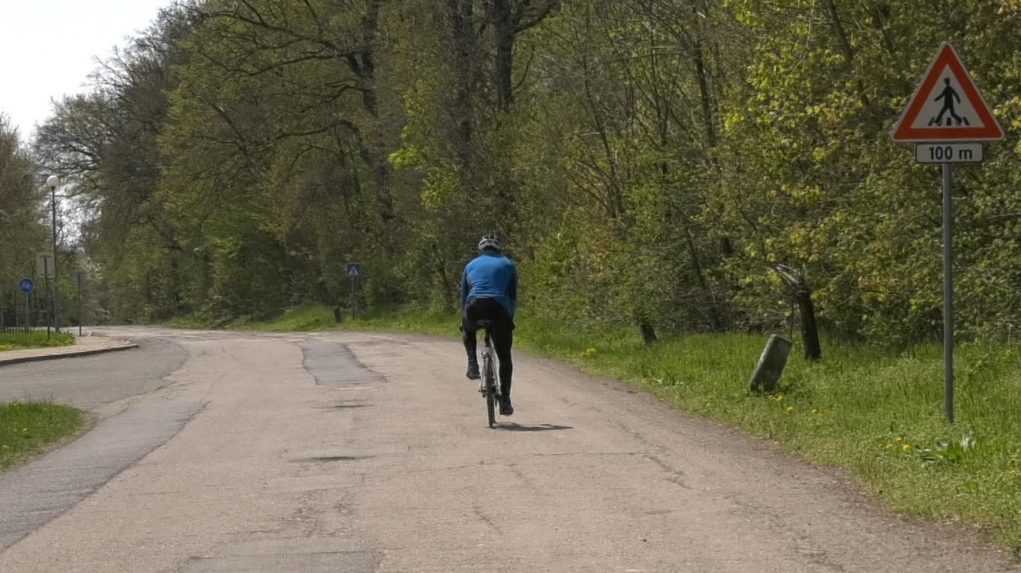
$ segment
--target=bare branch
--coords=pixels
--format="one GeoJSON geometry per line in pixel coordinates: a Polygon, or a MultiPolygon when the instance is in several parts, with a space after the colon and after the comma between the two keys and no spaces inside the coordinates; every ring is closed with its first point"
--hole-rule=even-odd
{"type": "Polygon", "coordinates": [[[515,13],[513,18],[515,26],[515,34],[519,34],[524,32],[540,23],[555,9],[559,9],[561,2],[560,0],[548,0],[533,14],[526,18],[526,13],[532,4],[530,0],[521,0],[515,13]]]}

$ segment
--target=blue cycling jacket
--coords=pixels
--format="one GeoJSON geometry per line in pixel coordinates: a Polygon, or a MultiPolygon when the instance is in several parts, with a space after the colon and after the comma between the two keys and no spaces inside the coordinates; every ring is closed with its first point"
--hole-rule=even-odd
{"type": "Polygon", "coordinates": [[[461,283],[461,301],[463,309],[470,301],[483,298],[493,298],[507,310],[509,316],[513,318],[515,313],[517,300],[517,272],[514,263],[509,259],[501,254],[494,252],[483,252],[480,256],[468,263],[465,268],[461,283]]]}

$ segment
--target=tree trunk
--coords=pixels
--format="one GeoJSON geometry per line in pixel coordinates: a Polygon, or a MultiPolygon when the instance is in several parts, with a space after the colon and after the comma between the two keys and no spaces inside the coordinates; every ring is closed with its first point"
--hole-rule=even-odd
{"type": "Polygon", "coordinates": [[[658,337],[652,324],[644,319],[639,319],[639,325],[640,331],[643,341],[646,346],[650,346],[658,341],[658,337]]]}
{"type": "Polygon", "coordinates": [[[495,75],[494,80],[497,96],[497,103],[499,112],[506,112],[510,110],[513,99],[512,87],[513,69],[513,52],[516,32],[516,28],[513,16],[511,0],[493,0],[491,16],[494,28],[496,55],[494,70],[495,75]]]}
{"type": "Polygon", "coordinates": [[[180,280],[180,266],[178,258],[179,254],[175,251],[169,252],[171,272],[170,273],[171,307],[170,312],[172,317],[176,317],[180,310],[182,303],[180,280]]]}
{"type": "Polygon", "coordinates": [[[806,285],[798,291],[796,297],[799,308],[801,323],[801,330],[804,346],[805,344],[805,358],[811,360],[819,360],[821,357],[821,348],[814,308],[814,304],[811,298],[811,291],[806,285]]]}
{"type": "Polygon", "coordinates": [[[449,312],[455,309],[455,295],[452,289],[453,284],[449,276],[446,263],[437,245],[434,244],[432,248],[435,258],[435,271],[440,282],[441,292],[443,299],[444,310],[449,312]]]}
{"type": "Polygon", "coordinates": [[[346,63],[357,79],[362,96],[362,106],[372,119],[364,133],[355,127],[355,133],[361,157],[370,171],[375,189],[377,206],[382,223],[382,246],[387,257],[392,258],[396,252],[394,232],[396,227],[397,217],[394,205],[386,140],[386,128],[379,113],[378,90],[376,83],[375,48],[379,31],[379,14],[382,7],[382,0],[372,0],[368,3],[366,13],[362,21],[362,35],[365,48],[358,53],[345,56],[346,63]]]}
{"type": "Polygon", "coordinates": [[[475,28],[473,0],[447,0],[447,14],[450,24],[450,39],[453,49],[453,58],[452,67],[454,78],[452,93],[448,111],[454,130],[454,148],[458,160],[461,184],[463,192],[470,197],[475,194],[473,141],[474,137],[474,105],[472,96],[477,66],[478,40],[475,28]]]}
{"type": "MultiPolygon", "coordinates": [[[[505,114],[511,111],[513,100],[513,52],[517,33],[512,0],[492,0],[490,16],[494,29],[495,58],[493,70],[494,74],[493,81],[497,97],[496,102],[498,114],[505,114]]],[[[501,224],[504,235],[510,234],[517,219],[517,183],[514,179],[510,166],[513,160],[508,156],[494,156],[490,168],[500,172],[494,189],[497,201],[497,209],[501,216],[501,224]]],[[[501,116],[497,121],[497,126],[504,122],[501,116]]]]}
{"type": "MultiPolygon", "coordinates": [[[[837,7],[834,0],[827,0],[826,5],[835,34],[840,44],[844,57],[848,72],[851,77],[855,76],[854,64],[855,52],[848,35],[844,27],[837,7]]],[[[861,79],[857,77],[856,82],[860,100],[864,109],[870,109],[870,100],[866,94],[865,87],[861,79]]]]}
{"type": "Polygon", "coordinates": [[[717,139],[715,127],[715,117],[713,111],[713,106],[707,69],[705,63],[705,57],[703,45],[701,39],[698,39],[693,47],[694,52],[693,57],[696,70],[696,75],[699,87],[704,129],[705,133],[707,148],[711,150],[717,147],[717,139]]]}
{"type": "Polygon", "coordinates": [[[689,253],[698,283],[710,302],[708,314],[709,314],[710,327],[715,332],[722,331],[722,321],[718,301],[714,291],[710,286],[705,276],[705,272],[702,265],[694,239],[691,233],[690,227],[686,223],[685,228],[685,237],[689,253]]]}
{"type": "Polygon", "coordinates": [[[806,358],[810,360],[817,360],[821,358],[821,347],[819,339],[814,307],[811,297],[812,291],[803,273],[796,271],[787,265],[777,264],[773,268],[787,284],[792,291],[794,299],[798,303],[801,322],[801,328],[806,358]]]}
{"type": "Polygon", "coordinates": [[[369,170],[373,183],[377,208],[382,224],[378,232],[380,242],[386,256],[391,259],[396,253],[394,230],[398,227],[395,223],[397,219],[390,187],[390,175],[388,162],[383,152],[363,140],[360,134],[356,130],[355,137],[359,155],[369,170]]]}

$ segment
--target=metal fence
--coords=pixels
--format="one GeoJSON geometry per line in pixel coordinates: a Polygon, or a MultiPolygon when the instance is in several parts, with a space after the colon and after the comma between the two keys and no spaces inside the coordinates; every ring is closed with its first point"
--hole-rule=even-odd
{"type": "Polygon", "coordinates": [[[0,333],[28,332],[40,327],[45,327],[49,319],[48,308],[44,307],[47,302],[45,298],[36,296],[26,296],[15,291],[0,292],[0,333]]]}

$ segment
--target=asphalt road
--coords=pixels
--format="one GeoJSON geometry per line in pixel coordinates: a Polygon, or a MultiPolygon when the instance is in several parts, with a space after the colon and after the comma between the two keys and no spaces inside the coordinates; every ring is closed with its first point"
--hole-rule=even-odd
{"type": "Polygon", "coordinates": [[[152,394],[172,383],[167,377],[182,366],[189,356],[184,348],[167,338],[139,337],[139,349],[92,356],[12,365],[0,368],[0,402],[19,400],[46,400],[75,406],[91,413],[95,427],[81,438],[34,463],[0,476],[0,551],[73,507],[114,476],[169,439],[202,405],[197,401],[167,400],[152,394]]]}
{"type": "Polygon", "coordinates": [[[486,427],[484,407],[474,385],[463,379],[463,354],[456,342],[422,337],[340,333],[280,336],[191,333],[133,329],[120,332],[144,343],[149,337],[170,337],[188,353],[187,361],[152,392],[107,405],[101,425],[84,438],[0,480],[0,525],[9,515],[8,507],[46,471],[72,477],[87,472],[91,459],[112,448],[135,452],[121,457],[122,470],[96,484],[80,486],[81,500],[34,526],[0,552],[0,571],[313,571],[378,572],[401,571],[670,571],[975,572],[1020,570],[1003,555],[959,529],[918,523],[889,515],[837,475],[789,459],[770,446],[713,424],[689,418],[622,384],[583,375],[570,368],[518,353],[515,367],[515,415],[493,431],[486,427]]]}
{"type": "Polygon", "coordinates": [[[188,357],[187,351],[171,339],[166,338],[144,337],[139,339],[140,349],[92,356],[13,365],[0,367],[0,402],[19,400],[49,400],[70,405],[87,410],[93,410],[105,405],[128,397],[151,392],[166,384],[165,377],[180,368],[188,357]]]}

